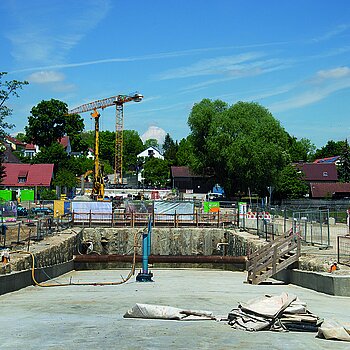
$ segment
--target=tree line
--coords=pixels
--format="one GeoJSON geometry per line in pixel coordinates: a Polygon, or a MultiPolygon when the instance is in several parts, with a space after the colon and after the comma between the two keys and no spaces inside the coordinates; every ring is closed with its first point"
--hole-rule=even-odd
{"type": "MultiPolygon", "coordinates": [[[[350,159],[348,140],[336,141],[330,140],[324,147],[317,149],[309,139],[303,138],[299,140],[285,130],[269,110],[257,103],[251,102],[240,102],[230,105],[220,100],[204,99],[194,105],[188,117],[189,135],[179,141],[173,139],[170,134],[166,135],[163,144],[159,145],[155,139],[146,140],[144,144],[136,130],[123,130],[123,172],[133,174],[143,171],[144,185],[161,187],[170,186],[170,166],[188,166],[198,175],[211,176],[214,182],[224,187],[227,195],[231,197],[255,193],[262,197],[268,194],[268,187],[274,187],[274,198],[300,198],[308,192],[308,188],[303,180],[302,176],[292,164],[299,162],[309,162],[315,159],[341,155],[338,171],[340,180],[344,182],[350,182],[350,159]],[[154,146],[163,152],[164,160],[154,157],[138,158],[137,155],[150,146],[154,146]]],[[[58,100],[52,99],[48,101],[42,101],[31,109],[25,132],[16,136],[20,140],[38,145],[41,150],[31,160],[20,155],[22,162],[39,163],[55,163],[53,184],[68,187],[76,186],[78,177],[93,168],[93,160],[87,158],[88,149],[94,147],[94,131],[84,131],[84,123],[79,114],[69,115],[67,104],[58,100]],[[58,141],[65,135],[69,136],[74,156],[69,156],[58,141]]],[[[5,74],[0,72],[0,136],[4,137],[6,129],[12,128],[5,120],[13,113],[6,105],[6,101],[12,96],[18,96],[18,91],[28,82],[10,81],[1,81],[5,74]]],[[[100,158],[106,173],[113,173],[115,145],[115,131],[100,131],[100,158]]],[[[0,170],[0,177],[4,175],[2,166],[0,170]]]]}

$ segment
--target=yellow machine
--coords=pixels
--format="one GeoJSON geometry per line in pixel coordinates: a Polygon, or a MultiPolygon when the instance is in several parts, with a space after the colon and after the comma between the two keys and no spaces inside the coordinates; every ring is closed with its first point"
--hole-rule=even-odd
{"type": "Polygon", "coordinates": [[[137,92],[129,95],[119,95],[85,104],[68,111],[68,114],[78,114],[89,111],[93,111],[91,114],[95,121],[95,126],[94,167],[94,174],[93,187],[91,196],[97,200],[102,200],[104,197],[104,189],[103,170],[100,165],[99,160],[99,122],[100,114],[96,109],[102,109],[114,105],[116,106],[116,130],[115,153],[114,182],[117,184],[122,184],[122,160],[123,138],[123,128],[124,122],[123,107],[124,103],[132,101],[139,102],[143,99],[143,96],[137,92]]]}

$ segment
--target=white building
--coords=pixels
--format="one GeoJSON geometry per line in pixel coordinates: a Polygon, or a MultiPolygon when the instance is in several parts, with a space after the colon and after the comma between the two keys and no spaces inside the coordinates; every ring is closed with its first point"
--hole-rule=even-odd
{"type": "Polygon", "coordinates": [[[158,158],[164,160],[164,156],[162,155],[158,149],[152,146],[150,146],[145,150],[137,155],[137,158],[142,158],[142,157],[146,158],[147,157],[151,157],[158,158]]]}

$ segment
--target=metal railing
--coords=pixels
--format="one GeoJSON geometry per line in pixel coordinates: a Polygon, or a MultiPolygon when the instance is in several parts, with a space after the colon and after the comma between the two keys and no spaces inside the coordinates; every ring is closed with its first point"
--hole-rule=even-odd
{"type": "Polygon", "coordinates": [[[338,236],[337,239],[337,245],[338,259],[338,263],[350,266],[350,235],[346,236],[338,236]]]}
{"type": "Polygon", "coordinates": [[[128,213],[122,213],[118,212],[110,213],[95,213],[91,211],[87,212],[72,212],[72,225],[81,225],[91,227],[96,225],[101,226],[117,227],[124,226],[128,227],[143,226],[147,223],[150,215],[152,216],[153,226],[178,227],[190,226],[199,227],[209,226],[220,227],[227,225],[233,225],[236,221],[236,214],[206,213],[195,212],[190,214],[176,213],[172,214],[140,213],[136,213],[132,212],[128,213]]]}
{"type": "Polygon", "coordinates": [[[60,217],[46,216],[38,217],[34,219],[27,218],[16,222],[7,222],[2,224],[0,228],[5,227],[1,232],[0,239],[0,246],[5,247],[9,247],[23,245],[30,245],[30,241],[38,241],[47,236],[54,235],[72,226],[72,219],[70,214],[59,216],[60,217]]]}

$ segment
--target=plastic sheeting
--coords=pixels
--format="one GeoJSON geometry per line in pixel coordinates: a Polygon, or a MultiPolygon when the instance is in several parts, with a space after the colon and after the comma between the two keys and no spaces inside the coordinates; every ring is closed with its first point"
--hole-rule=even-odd
{"type": "Polygon", "coordinates": [[[112,210],[112,202],[102,202],[104,201],[96,202],[78,202],[72,201],[72,212],[74,212],[74,220],[85,220],[89,217],[91,211],[91,219],[95,221],[96,220],[111,220],[112,210]]]}
{"type": "Polygon", "coordinates": [[[211,311],[193,310],[188,310],[167,306],[148,304],[139,304],[137,303],[129,310],[124,314],[124,318],[132,318],[155,319],[182,320],[207,319],[215,319],[211,311]]]}
{"type": "Polygon", "coordinates": [[[157,219],[160,220],[169,220],[169,219],[168,215],[172,215],[176,213],[178,215],[182,215],[180,214],[186,215],[186,220],[194,220],[194,216],[188,215],[189,214],[193,214],[194,212],[194,202],[192,201],[173,202],[171,201],[155,201],[154,204],[154,213],[157,214],[157,219]],[[162,214],[164,215],[159,215],[162,214]]]}
{"type": "Polygon", "coordinates": [[[330,339],[346,341],[350,342],[350,324],[341,324],[338,322],[334,320],[326,320],[321,326],[318,331],[318,337],[328,339],[330,339]]]}

